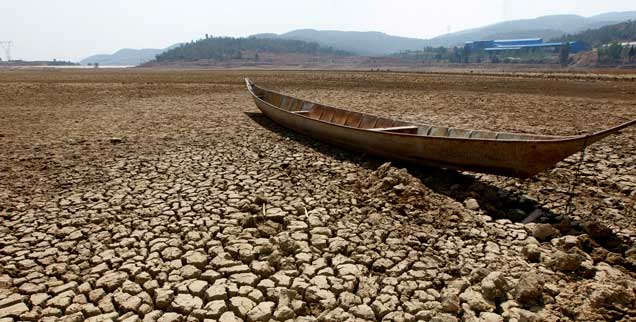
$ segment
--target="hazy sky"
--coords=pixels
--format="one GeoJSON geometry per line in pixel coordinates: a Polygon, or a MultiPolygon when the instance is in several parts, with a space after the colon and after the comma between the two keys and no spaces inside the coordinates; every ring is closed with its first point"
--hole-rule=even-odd
{"type": "Polygon", "coordinates": [[[207,33],[211,35],[246,36],[251,34],[267,32],[282,33],[295,29],[305,28],[362,31],[381,31],[395,35],[423,38],[428,38],[453,31],[476,27],[511,19],[530,18],[552,14],[576,14],[588,16],[606,12],[636,10],[636,0],[441,0],[258,0],[88,0],[0,0],[0,40],[13,40],[12,56],[15,60],[58,59],[77,61],[90,55],[100,53],[111,53],[122,48],[163,48],[176,43],[200,38],[207,33]]]}

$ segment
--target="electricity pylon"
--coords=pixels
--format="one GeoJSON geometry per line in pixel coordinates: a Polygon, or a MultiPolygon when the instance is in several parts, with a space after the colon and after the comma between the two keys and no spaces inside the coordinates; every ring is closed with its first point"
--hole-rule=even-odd
{"type": "Polygon", "coordinates": [[[0,41],[0,46],[4,49],[6,58],[7,58],[7,61],[11,61],[11,51],[12,41],[0,41]]]}

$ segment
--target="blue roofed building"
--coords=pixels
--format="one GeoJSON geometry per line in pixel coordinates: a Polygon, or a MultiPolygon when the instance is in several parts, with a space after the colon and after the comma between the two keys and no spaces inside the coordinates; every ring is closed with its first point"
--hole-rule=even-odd
{"type": "MultiPolygon", "coordinates": [[[[540,38],[530,38],[528,39],[491,40],[479,41],[470,41],[465,43],[465,48],[471,51],[478,51],[483,50],[488,52],[512,51],[526,49],[554,49],[559,48],[566,43],[560,42],[552,42],[546,43],[540,38]]],[[[584,50],[585,48],[583,44],[575,41],[576,42],[569,42],[570,53],[576,53],[584,50]]]]}
{"type": "Polygon", "coordinates": [[[538,38],[531,38],[529,39],[521,39],[499,40],[494,40],[493,43],[494,46],[521,46],[542,44],[544,39],[538,38]]]}

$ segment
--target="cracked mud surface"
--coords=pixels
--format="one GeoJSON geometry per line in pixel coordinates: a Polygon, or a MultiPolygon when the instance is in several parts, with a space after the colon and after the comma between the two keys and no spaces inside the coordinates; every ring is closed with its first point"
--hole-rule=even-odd
{"type": "Polygon", "coordinates": [[[579,153],[550,171],[527,180],[425,168],[357,155],[290,132],[260,115],[243,86],[242,77],[249,76],[259,85],[331,105],[427,123],[481,129],[561,135],[599,130],[636,117],[636,82],[487,76],[341,72],[156,71],[140,70],[62,71],[0,71],[0,321],[346,321],[627,321],[636,318],[636,129],[632,128],[588,148],[579,172],[579,153]],[[565,213],[570,191],[573,195],[571,212],[565,213]],[[521,222],[532,214],[533,223],[521,222]]]}

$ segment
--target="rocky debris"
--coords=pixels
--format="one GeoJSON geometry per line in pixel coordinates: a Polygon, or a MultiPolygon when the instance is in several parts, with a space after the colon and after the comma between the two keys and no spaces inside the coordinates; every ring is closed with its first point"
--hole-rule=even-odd
{"type": "Polygon", "coordinates": [[[24,294],[28,294],[41,293],[46,291],[46,286],[41,284],[36,284],[27,282],[22,284],[19,289],[20,293],[24,294]]]}
{"type": "Polygon", "coordinates": [[[434,322],[456,322],[460,320],[455,316],[447,313],[438,313],[433,316],[431,318],[429,314],[423,316],[427,317],[429,321],[434,322]]]}
{"type": "MultiPolygon", "coordinates": [[[[541,316],[529,310],[514,307],[509,310],[505,311],[502,315],[503,319],[522,321],[540,321],[542,320],[541,316]]],[[[558,318],[557,316],[552,318],[558,318]]]]}
{"type": "Polygon", "coordinates": [[[567,235],[559,238],[556,238],[551,241],[554,246],[560,249],[567,251],[575,247],[580,248],[582,247],[580,240],[585,240],[585,237],[583,236],[580,238],[571,235],[567,235]]]}
{"type": "Polygon", "coordinates": [[[226,288],[224,285],[213,285],[206,289],[205,294],[205,299],[209,301],[219,300],[223,300],[227,299],[227,295],[226,288]]]}
{"type": "Polygon", "coordinates": [[[489,312],[494,311],[496,307],[494,302],[485,298],[480,292],[476,291],[471,288],[467,289],[467,290],[460,294],[460,298],[463,303],[466,303],[471,310],[477,312],[489,312]]]}
{"type": "Polygon", "coordinates": [[[29,311],[28,307],[25,303],[21,302],[17,303],[13,304],[2,307],[0,307],[0,318],[11,317],[18,317],[22,314],[29,311]]]}
{"type": "Polygon", "coordinates": [[[229,280],[239,285],[248,285],[254,287],[259,281],[259,277],[256,275],[252,273],[237,273],[239,274],[235,274],[231,275],[229,280]]]}
{"type": "Polygon", "coordinates": [[[499,299],[505,298],[508,291],[509,287],[508,283],[502,272],[492,272],[485,277],[481,282],[481,292],[485,298],[491,301],[495,301],[499,299]]]}
{"type": "Polygon", "coordinates": [[[226,312],[222,314],[218,320],[220,322],[242,322],[243,320],[238,317],[232,312],[226,312]]]}
{"type": "MultiPolygon", "coordinates": [[[[583,224],[583,229],[596,244],[600,245],[609,250],[616,253],[625,253],[630,247],[629,242],[626,241],[625,235],[620,236],[608,226],[596,220],[588,220],[583,224]]],[[[632,243],[631,247],[634,247],[633,242],[635,236],[636,238],[636,233],[630,233],[628,236],[632,238],[632,243]]],[[[634,196],[636,196],[635,192],[634,196]]]]}
{"type": "Polygon", "coordinates": [[[522,252],[529,262],[535,262],[535,263],[540,261],[542,252],[540,246],[539,246],[535,244],[528,244],[522,248],[522,252]]]}
{"type": "Polygon", "coordinates": [[[537,240],[542,241],[549,241],[550,239],[559,235],[559,231],[551,225],[549,224],[536,224],[532,230],[532,234],[537,240]]]}
{"type": "Polygon", "coordinates": [[[203,297],[205,291],[208,287],[208,283],[205,281],[200,280],[196,280],[189,283],[187,287],[189,292],[194,295],[201,297],[203,297]]]}
{"type": "Polygon", "coordinates": [[[466,199],[464,202],[465,207],[470,210],[477,210],[480,208],[479,204],[476,199],[472,198],[468,198],[470,199],[466,199]]]}
{"type": "Polygon", "coordinates": [[[175,260],[180,258],[182,254],[182,250],[176,247],[167,247],[161,251],[161,255],[164,259],[169,261],[171,260],[175,260]]]}
{"type": "MultiPolygon", "coordinates": [[[[40,95],[22,82],[5,82],[0,91],[0,115],[16,122],[47,106],[46,130],[37,122],[17,128],[11,121],[3,130],[0,166],[0,321],[444,321],[555,321],[563,317],[573,320],[614,321],[634,319],[635,301],[636,236],[630,202],[636,190],[632,152],[636,147],[630,135],[617,136],[591,146],[590,162],[584,162],[571,213],[566,215],[562,206],[570,186],[575,163],[569,158],[553,170],[526,180],[384,163],[321,144],[283,129],[261,117],[243,113],[255,109],[250,102],[235,99],[245,89],[236,84],[234,75],[200,81],[188,76],[188,84],[158,81],[166,75],[142,75],[132,71],[130,77],[149,82],[109,81],[113,75],[100,75],[99,89],[76,82],[37,82],[38,91],[54,90],[66,100],[64,106],[26,104],[40,95]],[[80,126],[97,116],[101,122],[96,133],[80,126]],[[127,138],[124,144],[110,144],[102,136],[115,134],[127,138]],[[82,108],[90,108],[95,117],[79,119],[74,115],[87,115],[82,108]],[[154,129],[143,136],[138,129],[154,129]]],[[[401,86],[424,86],[432,75],[401,75],[398,83],[382,74],[397,96],[415,95],[401,86]]],[[[477,92],[434,91],[426,99],[434,103],[471,100],[484,110],[477,92]]],[[[337,78],[329,95],[356,105],[355,96],[341,88],[363,74],[337,78]]],[[[547,116],[592,102],[574,95],[547,116]]],[[[624,117],[630,116],[634,107],[626,98],[604,110],[621,110],[624,117]]],[[[289,73],[277,72],[270,81],[288,84],[289,73]]],[[[322,94],[302,86],[292,89],[311,97],[322,94]]],[[[467,122],[438,109],[447,122],[467,122]]],[[[508,92],[521,109],[528,99],[508,92]]],[[[545,128],[529,127],[516,128],[529,133],[544,133],[545,128]]],[[[325,72],[320,82],[334,82],[334,76],[325,72]]],[[[401,112],[385,108],[374,112],[385,115],[401,112]]],[[[506,77],[505,90],[517,82],[506,77]]],[[[571,126],[562,129],[571,133],[582,130],[571,126]]],[[[446,85],[452,77],[435,78],[446,85]]],[[[586,125],[604,127],[596,120],[586,125]]],[[[532,98],[541,105],[541,95],[532,98]]]]}
{"type": "Polygon", "coordinates": [[[590,306],[597,308],[604,308],[619,311],[633,310],[636,306],[636,297],[634,290],[635,285],[627,285],[624,283],[605,283],[601,284],[595,285],[590,298],[590,306]]]}
{"type": "Polygon", "coordinates": [[[130,296],[127,294],[122,297],[118,296],[119,295],[123,295],[123,293],[117,293],[114,297],[114,301],[116,305],[127,312],[136,312],[142,303],[142,299],[137,296],[130,296]]]}
{"type": "Polygon", "coordinates": [[[479,317],[481,322],[503,322],[504,320],[505,319],[501,316],[495,313],[489,312],[482,312],[479,317]]]}
{"type": "Polygon", "coordinates": [[[168,313],[164,313],[157,321],[158,322],[181,322],[185,320],[183,316],[177,313],[171,312],[166,312],[168,313]]]}
{"type": "Polygon", "coordinates": [[[155,301],[156,307],[160,309],[164,309],[168,308],[168,307],[172,301],[175,295],[173,291],[171,290],[162,289],[158,289],[156,290],[155,291],[155,301]]]}
{"type": "Polygon", "coordinates": [[[276,303],[272,302],[261,302],[249,311],[246,316],[247,321],[262,322],[269,321],[272,316],[276,303]]]}
{"type": "Polygon", "coordinates": [[[208,255],[202,252],[193,252],[189,254],[186,254],[183,258],[184,262],[188,265],[192,265],[200,269],[202,269],[207,265],[208,261],[208,255]]]}
{"type": "Polygon", "coordinates": [[[204,309],[207,311],[206,315],[211,318],[217,319],[224,313],[228,311],[227,305],[226,304],[224,300],[215,300],[210,302],[209,302],[205,305],[204,309]]]}
{"type": "Polygon", "coordinates": [[[192,313],[196,309],[202,308],[203,304],[203,300],[199,297],[188,294],[177,294],[174,298],[171,304],[171,308],[178,312],[186,315],[192,313]]]}
{"type": "Polygon", "coordinates": [[[543,280],[535,273],[526,273],[522,275],[514,289],[514,297],[517,302],[523,305],[528,307],[540,304],[543,298],[543,280]]]}
{"type": "Polygon", "coordinates": [[[573,252],[569,252],[557,251],[553,254],[552,254],[546,258],[546,266],[550,267],[557,270],[564,271],[574,271],[578,269],[581,265],[584,259],[579,253],[573,252]]]}
{"type": "Polygon", "coordinates": [[[123,282],[127,280],[128,276],[127,272],[112,272],[106,274],[100,278],[96,282],[96,288],[104,288],[110,291],[115,289],[120,286],[123,282]]]}
{"type": "Polygon", "coordinates": [[[239,317],[246,317],[248,313],[256,306],[255,302],[246,297],[236,296],[230,299],[228,306],[232,312],[233,312],[239,317]]]}
{"type": "Polygon", "coordinates": [[[443,290],[440,297],[440,302],[441,310],[448,313],[457,314],[461,308],[460,303],[460,298],[459,296],[462,290],[450,287],[443,290]]]}
{"type": "Polygon", "coordinates": [[[375,314],[372,308],[369,306],[365,304],[361,304],[351,308],[349,311],[355,316],[362,319],[369,320],[376,320],[375,314]]]}

